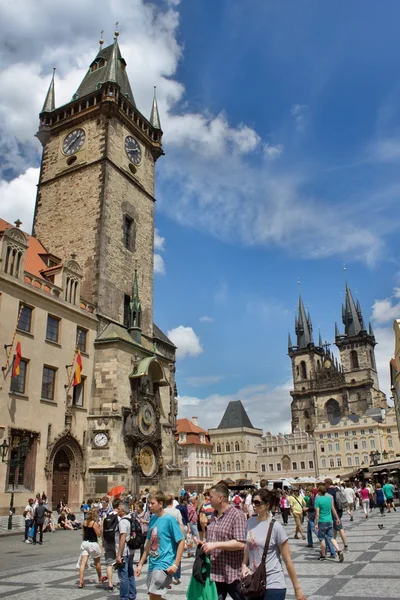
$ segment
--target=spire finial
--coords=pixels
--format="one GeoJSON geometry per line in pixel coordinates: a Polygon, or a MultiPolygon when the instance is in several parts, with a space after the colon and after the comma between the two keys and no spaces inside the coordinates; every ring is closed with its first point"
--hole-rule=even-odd
{"type": "Polygon", "coordinates": [[[117,20],[116,24],[116,28],[114,34],[114,39],[117,39],[119,35],[118,27],[119,23],[117,20]]]}
{"type": "Polygon", "coordinates": [[[102,47],[104,42],[103,38],[104,30],[102,30],[100,34],[100,38],[99,42],[100,46],[100,50],[102,50],[102,47]]]}
{"type": "Polygon", "coordinates": [[[154,92],[153,101],[150,118],[150,122],[153,127],[153,128],[161,130],[160,116],[159,115],[157,100],[156,95],[156,86],[154,86],[154,92]]]}
{"type": "Polygon", "coordinates": [[[52,77],[47,94],[45,100],[42,110],[42,112],[50,112],[54,110],[55,108],[55,81],[54,83],[56,67],[53,67],[53,72],[52,77]]]}
{"type": "Polygon", "coordinates": [[[347,270],[346,265],[347,264],[343,263],[343,269],[345,282],[347,283],[347,270]]]}

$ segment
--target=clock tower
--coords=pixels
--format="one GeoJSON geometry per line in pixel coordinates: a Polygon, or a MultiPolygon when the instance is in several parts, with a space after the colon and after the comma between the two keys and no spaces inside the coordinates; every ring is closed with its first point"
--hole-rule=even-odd
{"type": "Polygon", "coordinates": [[[93,348],[87,349],[94,354],[94,380],[87,385],[88,432],[86,437],[87,455],[87,492],[98,495],[117,481],[138,492],[141,485],[155,485],[162,479],[170,479],[171,488],[181,482],[174,434],[176,417],[175,346],[153,323],[153,267],[154,245],[155,163],[163,155],[161,127],[156,98],[153,102],[150,118],[146,118],[137,108],[116,32],[113,44],[103,49],[103,41],[83,80],[69,103],[59,108],[55,106],[54,75],[41,113],[38,137],[44,147],[34,217],[33,231],[48,251],[64,260],[74,256],[83,269],[81,296],[95,305],[98,318],[98,334],[93,348]]]}

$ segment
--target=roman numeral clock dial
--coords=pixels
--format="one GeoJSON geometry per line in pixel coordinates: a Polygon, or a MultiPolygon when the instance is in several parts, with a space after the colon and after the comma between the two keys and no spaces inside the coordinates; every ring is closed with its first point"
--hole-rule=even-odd
{"type": "Polygon", "coordinates": [[[62,148],[65,155],[69,156],[74,154],[80,150],[84,144],[86,135],[84,130],[81,128],[77,128],[69,133],[64,139],[62,148]]]}
{"type": "Polygon", "coordinates": [[[139,143],[131,136],[127,136],[125,140],[125,151],[131,163],[136,166],[140,164],[142,156],[141,153],[141,149],[139,143]]]}

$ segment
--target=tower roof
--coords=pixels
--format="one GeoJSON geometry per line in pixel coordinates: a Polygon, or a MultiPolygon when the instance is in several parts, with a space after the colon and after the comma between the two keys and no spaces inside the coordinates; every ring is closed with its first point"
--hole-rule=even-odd
{"type": "Polygon", "coordinates": [[[54,80],[55,74],[55,66],[53,69],[53,73],[52,77],[46,97],[43,105],[42,112],[50,112],[54,110],[55,108],[55,84],[54,80]]]}
{"type": "Polygon", "coordinates": [[[75,95],[77,97],[82,97],[96,91],[104,82],[115,82],[120,86],[121,92],[134,106],[136,106],[126,69],[126,63],[121,54],[116,36],[113,44],[105,48],[100,49],[90,66],[75,95]]]}
{"type": "Polygon", "coordinates": [[[313,343],[312,326],[311,318],[309,314],[307,316],[301,296],[299,296],[298,314],[295,320],[295,329],[297,337],[297,345],[299,349],[303,348],[307,348],[310,343],[313,343]]]}
{"type": "Polygon", "coordinates": [[[254,428],[241,401],[239,400],[229,402],[218,428],[220,429],[237,428],[247,427],[248,428],[254,428]]]}
{"type": "Polygon", "coordinates": [[[355,336],[365,329],[364,327],[362,314],[360,305],[358,299],[356,304],[355,304],[351,291],[347,283],[346,282],[345,299],[345,303],[342,307],[342,317],[343,323],[345,327],[345,336],[355,336]]]}
{"type": "Polygon", "coordinates": [[[161,126],[156,95],[156,86],[154,86],[154,94],[151,112],[150,118],[150,122],[152,126],[156,129],[160,129],[161,131],[161,126]]]}

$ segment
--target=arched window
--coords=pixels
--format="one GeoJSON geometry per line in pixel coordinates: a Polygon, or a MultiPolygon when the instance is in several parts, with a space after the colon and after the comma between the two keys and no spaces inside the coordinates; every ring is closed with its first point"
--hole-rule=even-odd
{"type": "Polygon", "coordinates": [[[220,443],[217,443],[216,452],[219,453],[221,452],[221,447],[220,443]]]}
{"type": "Polygon", "coordinates": [[[291,469],[291,461],[290,457],[285,455],[282,459],[282,467],[284,471],[287,471],[291,469]]]}
{"type": "Polygon", "coordinates": [[[222,471],[222,467],[220,462],[218,462],[217,465],[217,471],[220,472],[222,471]]]}
{"type": "Polygon", "coordinates": [[[351,350],[350,355],[351,368],[354,369],[359,368],[359,364],[357,351],[355,350],[351,350]]]}
{"type": "Polygon", "coordinates": [[[226,443],[225,448],[226,452],[230,452],[230,444],[228,443],[226,443]]]}
{"type": "Polygon", "coordinates": [[[239,451],[240,450],[239,443],[240,442],[235,442],[235,451],[239,451]]]}
{"type": "Polygon", "coordinates": [[[305,361],[301,361],[300,365],[301,369],[301,378],[303,379],[307,379],[307,369],[305,361]]]}
{"type": "Polygon", "coordinates": [[[370,350],[370,360],[372,368],[376,369],[375,365],[374,354],[372,350],[370,350]]]}
{"type": "Polygon", "coordinates": [[[335,400],[331,398],[325,405],[325,413],[327,417],[329,422],[331,423],[337,418],[341,416],[341,413],[339,403],[335,400]]]}
{"type": "Polygon", "coordinates": [[[227,461],[226,466],[226,471],[229,472],[230,472],[231,468],[230,465],[230,461],[227,461]]]}
{"type": "Polygon", "coordinates": [[[296,374],[298,378],[300,374],[300,372],[299,365],[297,365],[296,368],[296,374]]]}
{"type": "Polygon", "coordinates": [[[239,472],[240,470],[240,461],[236,461],[236,466],[235,464],[236,468],[236,472],[239,472]]]}
{"type": "Polygon", "coordinates": [[[242,459],[241,464],[241,468],[243,471],[244,467],[244,462],[242,459]]]}

